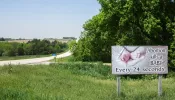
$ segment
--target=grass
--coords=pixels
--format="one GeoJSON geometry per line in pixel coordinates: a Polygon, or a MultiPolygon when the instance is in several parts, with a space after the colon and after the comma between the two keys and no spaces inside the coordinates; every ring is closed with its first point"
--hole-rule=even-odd
{"type": "Polygon", "coordinates": [[[111,74],[111,68],[100,63],[82,63],[65,63],[53,64],[49,66],[47,65],[24,66],[20,65],[16,66],[8,66],[0,67],[0,100],[173,100],[175,97],[175,77],[170,77],[166,79],[163,79],[163,96],[159,97],[157,95],[157,79],[148,80],[144,79],[122,79],[121,86],[121,96],[117,98],[116,87],[116,83],[115,76],[111,74]]]}
{"type": "Polygon", "coordinates": [[[24,56],[13,56],[15,57],[4,56],[0,57],[0,61],[11,60],[15,60],[24,59],[28,59],[35,58],[48,57],[52,55],[26,55],[24,56]]]}
{"type": "MultiPolygon", "coordinates": [[[[61,62],[77,62],[72,55],[70,56],[69,56],[61,58],[58,58],[57,57],[56,62],[60,63],[61,62]]],[[[49,61],[54,62],[55,62],[55,59],[53,59],[49,61]]]]}
{"type": "MultiPolygon", "coordinates": [[[[17,56],[10,57],[8,56],[2,56],[0,57],[0,61],[10,60],[14,60],[27,59],[37,58],[46,57],[52,56],[52,54],[48,54],[50,55],[31,55],[17,56]]],[[[57,55],[62,54],[68,51],[69,50],[65,50],[64,52],[57,53],[57,55]]],[[[53,60],[55,59],[51,60],[51,61],[55,61],[53,60]]]]}

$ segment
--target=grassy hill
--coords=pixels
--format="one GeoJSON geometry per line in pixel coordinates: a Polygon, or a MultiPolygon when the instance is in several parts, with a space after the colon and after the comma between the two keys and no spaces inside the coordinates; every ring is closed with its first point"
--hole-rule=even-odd
{"type": "Polygon", "coordinates": [[[116,83],[115,76],[111,74],[111,69],[109,66],[105,66],[100,63],[92,64],[94,63],[67,63],[61,64],[54,64],[49,66],[45,65],[29,66],[8,66],[0,67],[0,100],[58,100],[155,100],[159,99],[166,100],[173,100],[175,97],[175,78],[169,78],[163,79],[163,96],[159,98],[157,95],[157,79],[149,79],[151,80],[143,79],[122,79],[121,88],[122,93],[121,97],[117,97],[116,88],[116,83]]]}

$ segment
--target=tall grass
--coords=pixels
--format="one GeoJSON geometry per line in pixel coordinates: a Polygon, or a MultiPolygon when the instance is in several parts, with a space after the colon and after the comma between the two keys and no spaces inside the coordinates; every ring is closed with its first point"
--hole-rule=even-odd
{"type": "Polygon", "coordinates": [[[93,77],[100,79],[115,79],[115,76],[111,74],[111,67],[104,65],[102,64],[104,63],[99,62],[95,63],[83,62],[85,63],[79,62],[69,62],[65,63],[61,63],[55,64],[51,64],[51,66],[55,67],[57,70],[57,68],[59,69],[61,68],[70,70],[73,74],[80,75],[85,75],[93,77]],[[60,67],[57,67],[58,66],[60,67]]]}
{"type": "Polygon", "coordinates": [[[10,60],[14,60],[27,59],[35,58],[48,57],[52,55],[25,55],[23,56],[16,56],[12,57],[6,56],[2,56],[0,57],[0,61],[10,60]]]}
{"type": "MultiPolygon", "coordinates": [[[[70,55],[72,56],[69,56],[61,58],[57,58],[56,61],[56,62],[60,63],[61,62],[77,62],[77,60],[73,57],[75,56],[70,55]]],[[[52,62],[56,60],[53,60],[55,59],[51,60],[52,62]]]]}
{"type": "Polygon", "coordinates": [[[145,80],[147,79],[129,79],[123,78],[121,84],[121,89],[122,93],[120,97],[117,97],[116,88],[116,83],[115,76],[111,74],[111,69],[109,66],[105,66],[101,63],[62,63],[58,64],[53,64],[49,66],[45,65],[25,66],[20,65],[16,66],[8,66],[0,67],[0,100],[173,100],[175,97],[175,79],[172,77],[163,80],[163,96],[159,97],[157,95],[157,79],[145,80]]]}

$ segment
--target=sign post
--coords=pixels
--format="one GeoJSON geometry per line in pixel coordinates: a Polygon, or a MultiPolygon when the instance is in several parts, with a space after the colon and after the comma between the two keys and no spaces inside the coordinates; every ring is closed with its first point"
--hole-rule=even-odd
{"type": "Polygon", "coordinates": [[[57,55],[56,54],[52,54],[53,57],[54,55],[54,60],[56,64],[56,57],[57,55]]]}
{"type": "Polygon", "coordinates": [[[117,75],[117,95],[120,96],[120,87],[121,89],[120,82],[121,76],[119,75],[117,75]]]}
{"type": "Polygon", "coordinates": [[[129,75],[150,74],[158,74],[158,96],[161,96],[162,94],[162,75],[168,73],[168,69],[167,65],[168,61],[168,46],[112,46],[112,74],[118,75],[117,76],[117,91],[118,97],[120,94],[120,79],[121,75],[129,75]]]}
{"type": "Polygon", "coordinates": [[[158,96],[161,96],[162,94],[162,75],[158,75],[158,96]]]}

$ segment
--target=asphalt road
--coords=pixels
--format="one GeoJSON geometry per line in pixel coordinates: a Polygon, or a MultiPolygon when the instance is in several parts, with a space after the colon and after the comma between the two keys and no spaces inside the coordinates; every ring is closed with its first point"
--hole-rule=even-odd
{"type": "MultiPolygon", "coordinates": [[[[47,61],[54,59],[54,56],[50,56],[52,57],[48,57],[38,58],[28,59],[14,60],[0,61],[0,66],[9,65],[9,64],[14,65],[18,65],[21,64],[19,65],[24,64],[30,65],[37,64],[49,64],[51,63],[47,61]]],[[[66,52],[62,54],[56,56],[56,58],[61,58],[66,57],[71,55],[70,51],[69,51],[67,52],[66,52]]]]}

